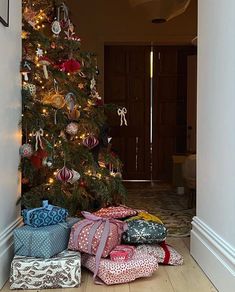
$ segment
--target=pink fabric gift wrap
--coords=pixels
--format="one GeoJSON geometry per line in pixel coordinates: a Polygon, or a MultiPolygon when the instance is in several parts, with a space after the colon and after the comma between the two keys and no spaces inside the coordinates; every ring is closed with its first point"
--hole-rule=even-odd
{"type": "Polygon", "coordinates": [[[116,246],[110,253],[110,259],[113,261],[126,261],[132,259],[133,255],[135,251],[135,247],[134,246],[124,245],[118,245],[120,246],[116,246]]]}
{"type": "MultiPolygon", "coordinates": [[[[121,262],[116,262],[109,259],[101,259],[97,275],[105,284],[110,285],[116,284],[127,283],[133,281],[138,278],[149,277],[157,270],[158,266],[157,259],[153,256],[137,251],[136,251],[132,259],[127,261],[121,262]]],[[[94,273],[96,267],[95,260],[95,256],[88,255],[83,253],[82,258],[82,265],[94,273]]]]}
{"type": "Polygon", "coordinates": [[[102,208],[93,214],[100,217],[109,218],[114,218],[119,219],[123,218],[130,217],[137,215],[137,211],[133,209],[123,205],[119,205],[121,206],[114,207],[102,208]]]}
{"type": "Polygon", "coordinates": [[[111,250],[121,243],[121,237],[122,233],[126,230],[127,226],[125,222],[120,221],[113,219],[98,217],[88,212],[82,212],[82,214],[85,218],[84,220],[80,221],[72,227],[68,248],[71,250],[76,250],[93,255],[97,255],[95,257],[96,268],[94,272],[94,279],[98,271],[100,261],[101,257],[106,257],[110,254],[111,250]]]}

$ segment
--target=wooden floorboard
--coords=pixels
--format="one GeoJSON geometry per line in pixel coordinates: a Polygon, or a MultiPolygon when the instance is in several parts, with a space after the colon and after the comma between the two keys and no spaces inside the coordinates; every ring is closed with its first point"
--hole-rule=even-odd
{"type": "MultiPolygon", "coordinates": [[[[72,292],[76,291],[81,292],[215,292],[217,291],[209,280],[191,256],[189,252],[189,238],[168,238],[167,243],[171,245],[184,256],[184,265],[179,267],[163,266],[159,266],[159,268],[151,278],[139,279],[129,284],[108,286],[102,285],[96,285],[93,283],[92,274],[84,269],[82,272],[82,283],[80,288],[70,289],[54,289],[53,292],[72,292]]],[[[9,292],[9,281],[2,290],[2,292],[9,292]]],[[[45,292],[49,290],[41,290],[43,292],[45,292]]]]}

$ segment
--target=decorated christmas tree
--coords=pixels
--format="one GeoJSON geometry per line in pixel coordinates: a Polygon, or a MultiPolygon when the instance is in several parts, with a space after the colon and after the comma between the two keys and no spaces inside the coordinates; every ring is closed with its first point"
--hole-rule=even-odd
{"type": "Polygon", "coordinates": [[[82,52],[80,39],[70,19],[68,9],[65,3],[59,0],[38,0],[34,1],[23,0],[23,29],[22,33],[23,45],[23,57],[21,66],[22,80],[22,123],[23,141],[20,149],[22,178],[22,195],[21,202],[24,207],[40,207],[42,199],[48,199],[50,203],[68,208],[71,215],[77,215],[82,209],[93,210],[103,206],[120,203],[125,195],[125,189],[122,184],[121,175],[122,164],[118,157],[112,152],[106,116],[107,112],[112,111],[117,112],[117,107],[113,105],[105,105],[97,90],[97,81],[99,73],[96,56],[91,53],[82,52]]]}

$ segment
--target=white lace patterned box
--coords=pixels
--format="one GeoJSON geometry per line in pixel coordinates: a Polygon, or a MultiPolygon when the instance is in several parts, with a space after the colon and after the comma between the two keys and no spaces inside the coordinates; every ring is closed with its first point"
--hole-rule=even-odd
{"type": "Polygon", "coordinates": [[[69,251],[63,251],[63,252],[51,258],[47,259],[36,258],[20,256],[15,256],[12,262],[11,267],[11,275],[10,277],[11,289],[35,289],[58,288],[72,288],[80,286],[81,280],[81,256],[79,252],[69,251]]]}

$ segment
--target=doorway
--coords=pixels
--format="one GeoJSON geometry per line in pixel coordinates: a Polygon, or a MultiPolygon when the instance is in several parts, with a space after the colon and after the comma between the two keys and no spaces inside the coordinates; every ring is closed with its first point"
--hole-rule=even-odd
{"type": "Polygon", "coordinates": [[[188,151],[187,144],[188,134],[187,112],[188,70],[188,57],[196,54],[196,49],[192,46],[150,46],[140,45],[136,46],[116,45],[105,46],[104,55],[105,73],[104,80],[105,88],[104,86],[105,101],[108,103],[114,103],[127,108],[127,113],[128,127],[120,128],[120,120],[118,116],[114,118],[110,119],[112,142],[113,148],[124,162],[124,169],[123,176],[125,180],[157,180],[172,181],[172,156],[178,154],[186,154],[188,151]]]}

